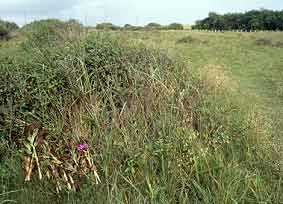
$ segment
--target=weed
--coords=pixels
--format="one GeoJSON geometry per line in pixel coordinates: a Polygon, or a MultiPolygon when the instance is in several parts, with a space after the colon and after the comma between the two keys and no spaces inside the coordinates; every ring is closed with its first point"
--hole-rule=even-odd
{"type": "Polygon", "coordinates": [[[257,39],[256,40],[256,44],[259,46],[272,46],[272,40],[268,38],[259,38],[257,39]]]}
{"type": "Polygon", "coordinates": [[[190,36],[187,36],[182,38],[178,40],[177,39],[177,43],[191,43],[195,42],[195,39],[194,38],[190,36]]]}
{"type": "Polygon", "coordinates": [[[277,41],[274,45],[274,47],[281,48],[283,48],[283,42],[281,41],[277,41]]]}
{"type": "Polygon", "coordinates": [[[191,36],[187,36],[182,38],[181,38],[176,41],[177,44],[188,44],[195,43],[206,44],[210,42],[206,39],[207,40],[200,40],[191,36]]]}

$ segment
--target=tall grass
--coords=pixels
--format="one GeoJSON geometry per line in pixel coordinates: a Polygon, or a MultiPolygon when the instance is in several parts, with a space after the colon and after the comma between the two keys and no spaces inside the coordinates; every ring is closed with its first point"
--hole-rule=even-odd
{"type": "MultiPolygon", "coordinates": [[[[149,49],[142,45],[132,45],[104,34],[93,34],[84,39],[80,38],[74,42],[58,40],[56,32],[53,37],[48,39],[47,44],[39,43],[37,33],[24,43],[22,52],[26,58],[14,56],[10,60],[2,59],[0,72],[1,100],[1,151],[1,181],[0,196],[1,202],[14,201],[21,203],[201,203],[280,203],[282,199],[281,173],[265,159],[270,156],[262,146],[260,136],[266,133],[257,132],[255,116],[233,101],[230,94],[212,86],[197,77],[187,64],[170,58],[160,50],[149,49]],[[90,151],[102,183],[96,185],[86,176],[76,182],[78,192],[70,191],[64,188],[59,194],[55,194],[54,188],[45,175],[41,182],[34,176],[31,183],[23,184],[23,178],[21,174],[19,146],[25,137],[24,129],[35,121],[40,122],[47,133],[46,142],[50,148],[55,146],[55,152],[63,163],[68,160],[69,153],[75,146],[67,145],[69,141],[87,141],[90,146],[90,151]],[[56,144],[48,138],[56,138],[56,144]]],[[[39,154],[40,164],[44,163],[43,157],[39,154]]]]}

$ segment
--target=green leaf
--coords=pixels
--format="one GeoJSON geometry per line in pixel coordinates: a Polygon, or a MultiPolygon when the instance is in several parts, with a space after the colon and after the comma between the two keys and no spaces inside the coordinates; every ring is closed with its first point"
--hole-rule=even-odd
{"type": "MultiPolygon", "coordinates": [[[[33,152],[32,151],[32,148],[30,144],[26,143],[24,143],[24,146],[27,148],[25,150],[29,152],[33,152]]],[[[29,154],[29,153],[28,152],[28,154],[29,154]]],[[[31,153],[31,154],[32,154],[33,153],[31,153]]]]}

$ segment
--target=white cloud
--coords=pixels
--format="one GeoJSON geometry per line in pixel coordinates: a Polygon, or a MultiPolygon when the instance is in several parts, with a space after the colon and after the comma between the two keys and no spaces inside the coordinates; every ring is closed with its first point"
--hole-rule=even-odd
{"type": "Polygon", "coordinates": [[[229,11],[243,11],[251,9],[257,9],[263,7],[273,9],[283,9],[283,0],[255,0],[251,1],[243,0],[197,0],[199,1],[191,0],[0,0],[0,18],[16,21],[20,25],[33,20],[37,20],[43,18],[56,18],[65,19],[74,18],[78,19],[82,22],[90,25],[94,25],[99,22],[108,21],[121,25],[126,23],[137,24],[135,23],[144,24],[154,21],[163,24],[167,24],[171,22],[193,23],[195,20],[203,18],[207,16],[208,12],[212,11],[221,12],[221,13],[229,11]]]}
{"type": "Polygon", "coordinates": [[[4,0],[0,0],[1,1],[0,5],[0,13],[3,14],[14,15],[18,15],[22,12],[29,12],[30,15],[43,15],[55,13],[64,10],[72,8],[75,4],[79,3],[79,1],[77,0],[7,0],[9,1],[4,0]]]}

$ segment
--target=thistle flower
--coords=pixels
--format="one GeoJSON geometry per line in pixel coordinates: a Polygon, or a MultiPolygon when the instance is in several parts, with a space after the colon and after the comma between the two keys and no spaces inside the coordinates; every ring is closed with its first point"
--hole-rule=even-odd
{"type": "Polygon", "coordinates": [[[78,144],[76,147],[78,152],[81,152],[87,150],[89,147],[89,145],[85,143],[81,143],[83,144],[78,144]]]}

